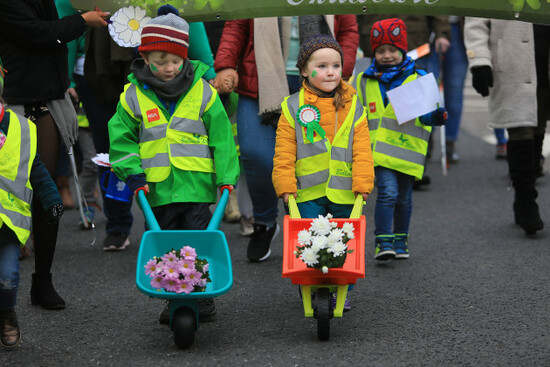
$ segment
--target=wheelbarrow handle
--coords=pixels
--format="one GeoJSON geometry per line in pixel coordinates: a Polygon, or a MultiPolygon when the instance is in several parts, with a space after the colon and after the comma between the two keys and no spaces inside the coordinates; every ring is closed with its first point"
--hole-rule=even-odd
{"type": "Polygon", "coordinates": [[[288,203],[290,218],[298,219],[301,218],[301,217],[295,198],[293,194],[290,194],[288,198],[288,203]]]}
{"type": "Polygon", "coordinates": [[[137,197],[141,208],[144,214],[145,220],[147,224],[149,230],[161,231],[161,229],[154,215],[145,195],[144,190],[138,189],[137,193],[137,197]]]}
{"type": "Polygon", "coordinates": [[[362,214],[364,202],[361,194],[357,194],[355,201],[350,218],[355,219],[360,218],[362,214]]]}
{"type": "Polygon", "coordinates": [[[219,201],[214,212],[210,221],[207,227],[207,230],[214,230],[218,229],[223,217],[228,200],[230,191],[227,187],[222,187],[221,196],[219,201]]]}

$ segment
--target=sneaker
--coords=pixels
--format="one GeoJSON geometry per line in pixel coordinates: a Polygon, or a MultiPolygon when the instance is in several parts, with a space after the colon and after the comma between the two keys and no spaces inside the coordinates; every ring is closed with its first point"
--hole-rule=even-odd
{"type": "Polygon", "coordinates": [[[214,300],[213,298],[202,298],[198,300],[198,304],[199,322],[205,322],[212,321],[217,312],[216,311],[214,300]]]}
{"type": "Polygon", "coordinates": [[[243,215],[240,219],[240,235],[246,237],[247,237],[253,234],[254,230],[253,223],[254,223],[254,219],[253,217],[247,218],[243,215]]]}
{"type": "Polygon", "coordinates": [[[170,323],[170,314],[169,303],[168,301],[164,302],[166,303],[164,308],[159,317],[159,324],[165,325],[169,325],[170,323]]]}
{"type": "Polygon", "coordinates": [[[506,159],[507,157],[507,144],[497,144],[496,149],[496,159],[506,159]]]}
{"type": "Polygon", "coordinates": [[[129,237],[127,233],[119,232],[113,232],[108,234],[103,243],[103,251],[119,251],[123,250],[130,245],[129,237]]]}
{"type": "Polygon", "coordinates": [[[395,237],[393,244],[395,252],[395,259],[405,259],[409,258],[408,241],[408,234],[396,234],[395,237]]]}
{"type": "Polygon", "coordinates": [[[276,237],[279,232],[280,228],[277,222],[275,225],[269,228],[267,226],[260,224],[253,224],[254,231],[250,240],[247,251],[247,256],[250,262],[260,262],[266,260],[270,256],[271,252],[270,246],[272,241],[276,237]]]}
{"type": "MultiPolygon", "coordinates": [[[[331,293],[331,308],[334,310],[336,308],[337,300],[337,293],[331,293]]],[[[343,311],[346,312],[352,309],[349,301],[347,298],[345,300],[344,307],[343,311]]]]}
{"type": "Polygon", "coordinates": [[[396,253],[393,246],[394,236],[392,235],[381,235],[376,237],[375,253],[374,258],[376,260],[387,260],[395,258],[396,253]]]}
{"type": "Polygon", "coordinates": [[[92,224],[95,216],[95,208],[92,206],[88,206],[88,207],[83,209],[84,216],[84,220],[82,217],[79,217],[78,223],[81,229],[90,229],[92,228],[92,224]]]}
{"type": "Polygon", "coordinates": [[[455,164],[459,162],[459,155],[456,153],[455,148],[455,143],[456,142],[447,140],[446,143],[446,151],[447,163],[450,164],[455,164]]]}

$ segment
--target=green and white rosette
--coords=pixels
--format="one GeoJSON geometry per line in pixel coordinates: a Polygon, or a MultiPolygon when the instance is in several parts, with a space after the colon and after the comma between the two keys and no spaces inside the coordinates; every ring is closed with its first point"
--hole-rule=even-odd
{"type": "Polygon", "coordinates": [[[302,105],[298,110],[296,116],[298,123],[306,129],[306,138],[313,144],[314,131],[317,132],[323,139],[325,136],[325,132],[319,124],[321,116],[320,112],[316,106],[310,105],[302,105]]]}

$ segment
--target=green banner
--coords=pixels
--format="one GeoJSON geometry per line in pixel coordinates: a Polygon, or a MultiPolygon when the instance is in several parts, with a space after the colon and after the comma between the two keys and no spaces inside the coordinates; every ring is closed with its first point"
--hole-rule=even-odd
{"type": "Polygon", "coordinates": [[[74,7],[81,10],[91,10],[93,6],[98,6],[101,10],[113,13],[120,8],[132,5],[139,6],[147,11],[148,15],[154,17],[159,6],[166,4],[172,5],[179,9],[181,16],[188,21],[206,21],[298,15],[345,14],[391,14],[452,15],[472,16],[505,19],[515,19],[528,22],[550,24],[550,0],[93,0],[70,0],[74,7]]]}

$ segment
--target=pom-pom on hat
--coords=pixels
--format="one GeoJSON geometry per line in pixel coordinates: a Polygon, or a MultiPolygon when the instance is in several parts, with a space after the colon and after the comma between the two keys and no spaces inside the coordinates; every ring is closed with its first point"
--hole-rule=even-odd
{"type": "Polygon", "coordinates": [[[140,52],[163,51],[177,55],[184,59],[187,58],[189,43],[189,24],[179,16],[179,12],[175,7],[168,5],[162,5],[157,12],[158,16],[147,23],[143,28],[141,35],[141,44],[137,50],[140,52]]]}
{"type": "Polygon", "coordinates": [[[311,37],[301,44],[300,48],[296,66],[301,71],[306,64],[308,60],[312,53],[320,49],[325,48],[331,48],[339,52],[341,56],[343,62],[343,52],[340,46],[336,40],[331,36],[323,34],[318,34],[311,37]]]}
{"type": "Polygon", "coordinates": [[[408,49],[407,36],[407,28],[403,20],[396,18],[392,18],[379,21],[373,24],[370,36],[371,47],[374,53],[376,48],[384,44],[389,44],[394,46],[401,50],[405,55],[408,49]]]}

